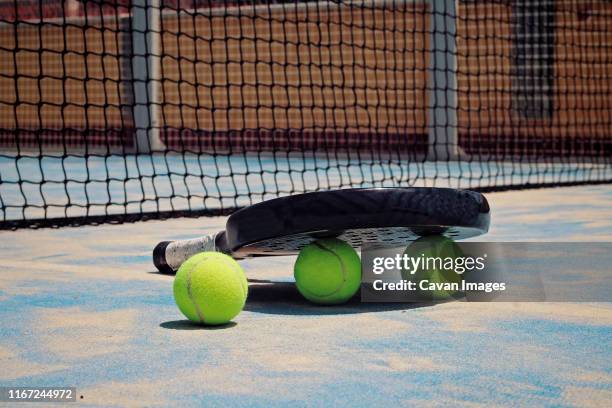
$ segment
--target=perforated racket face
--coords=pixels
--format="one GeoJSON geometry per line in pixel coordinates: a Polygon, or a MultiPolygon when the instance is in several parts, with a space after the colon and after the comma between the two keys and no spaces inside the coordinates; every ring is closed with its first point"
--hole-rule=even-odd
{"type": "Polygon", "coordinates": [[[340,239],[348,243],[357,250],[364,244],[387,246],[402,246],[423,236],[436,234],[440,234],[455,240],[464,239],[480,235],[486,232],[479,228],[431,226],[423,227],[413,226],[415,227],[393,227],[371,228],[360,228],[343,231],[318,231],[307,233],[302,233],[281,237],[277,237],[246,245],[234,252],[238,256],[255,256],[288,255],[297,254],[305,246],[320,238],[333,237],[340,239]]]}
{"type": "Polygon", "coordinates": [[[154,263],[160,271],[170,272],[177,269],[189,256],[202,251],[216,250],[239,258],[254,256],[287,255],[298,253],[303,247],[320,238],[335,237],[345,241],[355,248],[360,248],[363,244],[391,246],[400,246],[427,235],[441,234],[456,240],[475,236],[488,232],[490,211],[486,198],[477,192],[442,188],[381,188],[377,189],[350,189],[308,193],[273,199],[243,208],[229,217],[224,231],[194,239],[173,242],[165,241],[158,244],[153,251],[154,263]]]}
{"type": "Polygon", "coordinates": [[[316,239],[326,237],[337,237],[357,248],[364,244],[402,245],[425,235],[443,234],[457,240],[486,233],[489,227],[490,211],[486,199],[481,194],[470,191],[440,188],[380,188],[376,189],[351,189],[309,193],[275,199],[250,206],[233,214],[228,220],[221,248],[225,251],[239,256],[276,255],[294,254],[316,239]]]}

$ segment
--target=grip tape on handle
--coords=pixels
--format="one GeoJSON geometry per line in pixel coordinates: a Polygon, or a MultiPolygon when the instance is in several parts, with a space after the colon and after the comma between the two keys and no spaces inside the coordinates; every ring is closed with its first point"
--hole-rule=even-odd
{"type": "Polygon", "coordinates": [[[215,243],[217,234],[188,240],[176,241],[164,241],[159,243],[153,250],[153,260],[154,264],[159,271],[163,273],[174,273],[186,259],[198,253],[208,251],[218,251],[215,243]]]}

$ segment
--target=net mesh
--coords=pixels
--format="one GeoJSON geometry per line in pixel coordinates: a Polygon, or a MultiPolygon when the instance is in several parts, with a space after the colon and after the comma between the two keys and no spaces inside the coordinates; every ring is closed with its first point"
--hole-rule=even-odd
{"type": "Polygon", "coordinates": [[[612,3],[607,1],[467,1],[384,0],[324,1],[68,0],[1,0],[0,11],[0,228],[112,222],[185,215],[225,214],[252,203],[282,195],[335,188],[427,185],[488,190],[612,182],[612,3]]]}

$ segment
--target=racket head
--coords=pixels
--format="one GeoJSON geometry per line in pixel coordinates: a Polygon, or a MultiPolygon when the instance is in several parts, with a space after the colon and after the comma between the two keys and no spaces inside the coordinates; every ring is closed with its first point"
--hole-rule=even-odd
{"type": "Polygon", "coordinates": [[[319,238],[334,237],[344,240],[357,249],[364,243],[386,245],[404,245],[423,236],[438,234],[457,240],[478,236],[488,231],[490,220],[490,209],[486,198],[481,194],[473,191],[441,188],[413,187],[400,188],[346,189],[307,193],[269,200],[241,209],[228,218],[225,232],[220,238],[220,246],[238,258],[246,257],[297,254],[305,246],[319,238]]]}

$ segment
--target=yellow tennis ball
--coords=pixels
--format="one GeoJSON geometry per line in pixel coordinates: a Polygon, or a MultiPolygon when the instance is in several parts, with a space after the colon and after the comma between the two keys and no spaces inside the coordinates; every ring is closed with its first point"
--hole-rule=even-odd
{"type": "Polygon", "coordinates": [[[344,303],[354,296],[360,287],[361,279],[361,265],[359,256],[351,246],[338,239],[337,238],[322,239],[310,244],[302,249],[296,261],[294,268],[294,276],[298,290],[305,298],[313,302],[323,304],[335,304],[344,303]]]}
{"type": "Polygon", "coordinates": [[[423,282],[424,286],[428,290],[421,290],[420,286],[417,295],[423,300],[430,300],[439,301],[461,296],[460,288],[463,277],[452,269],[453,261],[460,257],[464,256],[463,252],[457,243],[451,239],[443,236],[434,235],[420,238],[409,245],[403,254],[410,257],[421,258],[424,263],[416,270],[411,271],[403,270],[401,272],[403,279],[410,280],[419,285],[423,282]]]}
{"type": "Polygon", "coordinates": [[[211,325],[223,324],[228,322],[241,312],[244,306],[248,291],[248,284],[243,270],[235,260],[224,254],[216,252],[203,252],[193,256],[183,263],[177,272],[174,282],[174,296],[176,304],[184,315],[191,321],[211,325]]]}

